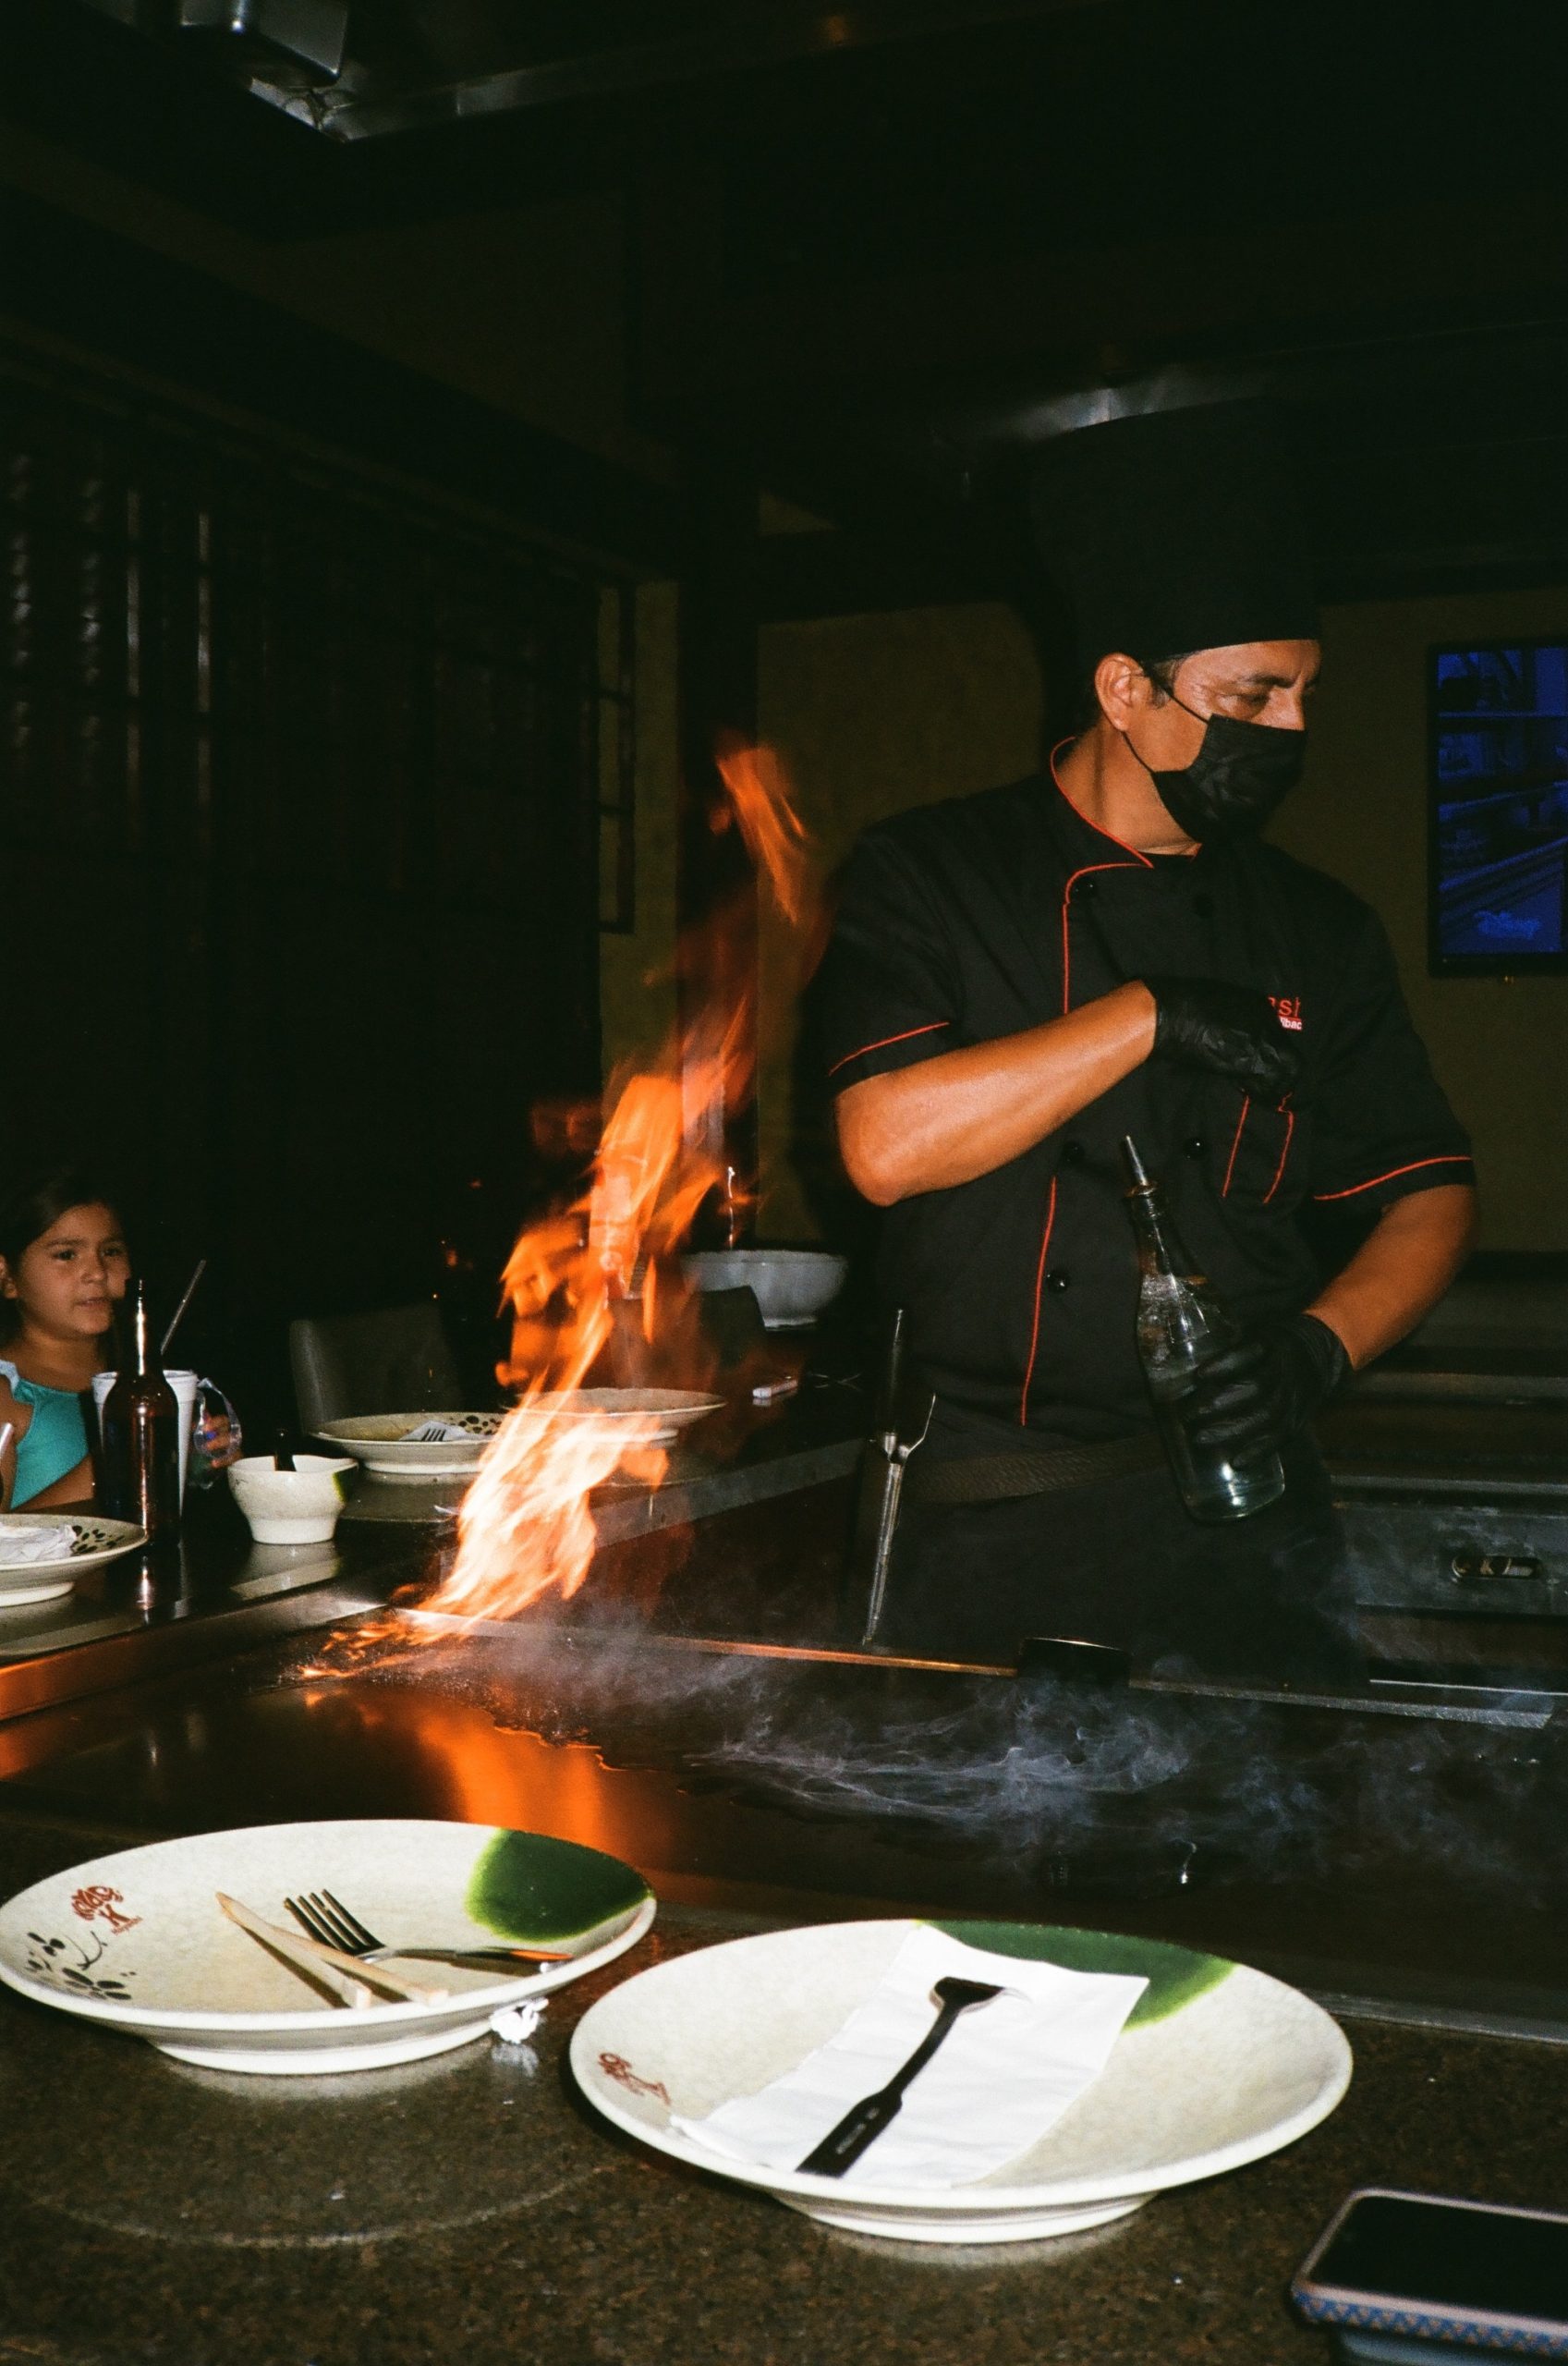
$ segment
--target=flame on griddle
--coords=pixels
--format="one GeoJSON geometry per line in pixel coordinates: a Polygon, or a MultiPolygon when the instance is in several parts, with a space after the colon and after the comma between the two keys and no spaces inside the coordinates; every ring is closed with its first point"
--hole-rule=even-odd
{"type": "MultiPolygon", "coordinates": [[[[590,1493],[616,1477],[658,1488],[669,1468],[656,1417],[559,1410],[560,1394],[585,1387],[614,1343],[643,1342],[643,1377],[696,1387],[705,1379],[699,1330],[678,1258],[703,1201],[727,1186],[722,1118],[754,1092],[758,1041],[757,915],[750,878],[677,948],[687,1016],[652,1060],[617,1074],[605,1096],[609,1108],[581,1193],[521,1232],[504,1266],[502,1302],[511,1309],[511,1349],[497,1376],[517,1397],[481,1461],[458,1514],[458,1549],[451,1569],[419,1608],[466,1622],[513,1618],[546,1594],[569,1597],[584,1583],[596,1552],[590,1493]]],[[[714,829],[738,828],[755,870],[757,893],[797,949],[801,972],[812,966],[824,938],[816,865],[777,760],[768,750],[727,745],[716,760],[724,797],[712,810],[714,829]]],[[[345,1640],[355,1660],[370,1646],[419,1639],[411,1625],[379,1621],[345,1640]]]]}

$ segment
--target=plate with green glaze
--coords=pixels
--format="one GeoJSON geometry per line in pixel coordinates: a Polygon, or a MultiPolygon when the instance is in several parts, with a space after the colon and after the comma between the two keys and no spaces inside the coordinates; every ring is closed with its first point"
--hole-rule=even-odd
{"type": "Polygon", "coordinates": [[[676,1957],[621,1983],[585,2014],[571,2040],[572,2068],[587,2098],[616,2126],[692,2166],[750,2184],[828,2225],[904,2241],[966,2245],[1031,2240],[1079,2231],[1134,2211],[1158,2191],[1239,2167],[1297,2140],[1336,2107],[1351,2079],[1351,2051],[1336,2022],[1299,1992],[1250,1968],[1167,1944],[1054,1926],[949,1921],[938,1926],[974,1947],[1099,1972],[1137,1973],[1149,1982],[1100,2074],[1033,2147],[982,2179],[938,2189],[877,2183],[870,2149],[850,2182],[723,2159],[673,2122],[700,2119],[729,2099],[753,2093],[794,2068],[828,2040],[877,1987],[913,1925],[904,1920],[814,1926],[757,1935],[676,1957]]]}
{"type": "Polygon", "coordinates": [[[232,2071],[296,2076],[387,2067],[446,2051],[482,2036],[498,2009],[565,1984],[626,1952],[651,1925],[656,1901],[638,1872],[602,1852],[542,1835],[444,1821],[367,1819],[268,1825],[190,1835],[119,1852],[50,1876],[0,1906],[0,1980],[34,2001],[140,2037],[183,2062],[232,2071]],[[294,1929],[284,1898],[327,1889],[387,1945],[468,1947],[508,1941],[565,1950],[565,1959],[500,1976],[488,1967],[407,1962],[398,1969],[444,1994],[426,2001],[346,2006],[223,1915],[215,1899],[221,1890],[283,1929],[294,1929]]]}

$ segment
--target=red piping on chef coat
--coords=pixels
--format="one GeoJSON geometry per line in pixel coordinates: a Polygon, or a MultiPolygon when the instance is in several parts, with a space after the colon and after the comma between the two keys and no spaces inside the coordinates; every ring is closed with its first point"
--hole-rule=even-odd
{"type": "Polygon", "coordinates": [[[1061,919],[1063,963],[1062,1013],[1065,1016],[1070,1009],[1070,939],[1069,907],[1073,889],[1079,879],[1100,871],[1134,867],[1153,868],[1152,860],[1081,813],[1062,785],[1056,770],[1056,757],[1070,741],[1064,738],[1050,752],[1049,766],[1052,783],[1080,821],[1135,858],[1133,864],[1104,862],[1081,867],[1067,878],[1063,892],[1061,919]]]}
{"type": "Polygon", "coordinates": [[[1043,1283],[1056,1206],[1057,1182],[1054,1176],[1051,1181],[1038,1266],[1034,1298],[1033,1323],[1029,1352],[1020,1403],[1019,1423],[1027,1427],[1027,1403],[1038,1348],[1043,1283]]]}
{"type": "Polygon", "coordinates": [[[1070,1011],[1070,938],[1069,906],[1072,890],[1077,880],[1096,872],[1134,867],[1128,864],[1102,863],[1082,868],[1070,876],[1064,886],[1062,906],[1063,977],[1063,1016],[1070,1011]]]}
{"type": "Polygon", "coordinates": [[[1228,1196],[1237,1153],[1250,1108],[1250,1095],[1244,1095],[1242,1106],[1230,1153],[1222,1190],[1222,1197],[1228,1196]]]}
{"type": "Polygon", "coordinates": [[[1468,1154],[1453,1153],[1439,1155],[1411,1163],[1369,1179],[1364,1183],[1335,1192],[1313,1194],[1315,1201],[1331,1201],[1355,1195],[1386,1181],[1431,1165],[1448,1163],[1471,1164],[1468,1154]]]}
{"type": "MultiPolygon", "coordinates": [[[[1082,866],[1068,877],[1064,886],[1061,911],[1063,971],[1062,1011],[1065,1016],[1071,1008],[1070,978],[1070,906],[1072,892],[1078,880],[1100,871],[1140,867],[1153,870],[1152,859],[1083,815],[1063,787],[1056,770],[1056,757],[1071,741],[1066,738],[1050,751],[1049,767],[1051,782],[1080,821],[1134,859],[1131,862],[1104,862],[1082,866]]],[[[1053,1177],[1049,1196],[1037,1271],[1030,1347],[1020,1402],[1019,1425],[1027,1426],[1028,1398],[1038,1350],[1043,1285],[1056,1207],[1057,1183],[1053,1177]]]]}
{"type": "Polygon", "coordinates": [[[944,1020],[928,1023],[867,1044],[845,1055],[829,1068],[827,1074],[830,1078],[842,1067],[872,1052],[930,1031],[935,1031],[952,1023],[944,1020]]]}
{"type": "MultiPolygon", "coordinates": [[[[1064,738],[1051,752],[1048,764],[1052,784],[1080,821],[1135,859],[1131,863],[1105,862],[1082,866],[1068,877],[1064,886],[1061,909],[1063,974],[1062,1011],[1064,1016],[1070,1011],[1070,902],[1074,887],[1079,879],[1100,871],[1137,867],[1153,869],[1152,860],[1081,813],[1062,785],[1056,770],[1056,757],[1071,741],[1064,738]]],[[[1019,1423],[1027,1428],[1028,1397],[1037,1358],[1043,1285],[1056,1207],[1057,1181],[1052,1177],[1037,1269],[1030,1348],[1020,1400],[1019,1423]]]]}
{"type": "Polygon", "coordinates": [[[1152,860],[1139,849],[1122,840],[1083,813],[1064,789],[1056,770],[1056,759],[1064,748],[1073,745],[1073,736],[1069,735],[1054,746],[1048,760],[1051,781],[1078,819],[1094,831],[1134,856],[1136,863],[1143,867],[1153,868],[1152,860]]]}
{"type": "Polygon", "coordinates": [[[1286,1129],[1280,1157],[1274,1177],[1268,1191],[1264,1196],[1264,1205],[1271,1201],[1280,1185],[1288,1160],[1295,1118],[1295,1113],[1292,1110],[1286,1110],[1286,1129]]]}

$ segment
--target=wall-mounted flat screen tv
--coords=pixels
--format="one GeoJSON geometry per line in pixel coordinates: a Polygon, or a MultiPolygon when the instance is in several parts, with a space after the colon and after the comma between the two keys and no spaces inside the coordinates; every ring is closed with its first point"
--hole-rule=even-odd
{"type": "Polygon", "coordinates": [[[1568,635],[1558,638],[1444,645],[1432,650],[1430,665],[1431,787],[1430,967],[1437,975],[1568,971],[1568,635]]]}

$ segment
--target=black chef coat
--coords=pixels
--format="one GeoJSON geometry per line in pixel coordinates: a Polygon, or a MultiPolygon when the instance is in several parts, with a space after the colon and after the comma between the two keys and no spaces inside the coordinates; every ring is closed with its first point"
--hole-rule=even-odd
{"type": "Polygon", "coordinates": [[[1256,838],[1205,845],[1190,857],[1148,857],[1088,823],[1051,777],[1037,778],[908,813],[868,832],[849,863],[820,987],[826,1064],[833,1089],[1038,1025],[1148,971],[1220,979],[1265,991],[1301,1045],[1302,1073],[1283,1105],[1270,1108],[1218,1075],[1154,1058],[1018,1157],[974,1181],[902,1200],[884,1215],[880,1280],[887,1299],[906,1308],[913,1351],[951,1423],[991,1448],[1024,1431],[1041,1445],[1110,1439],[1149,1428],[1152,1417],[1135,1348],[1136,1266],[1120,1145],[1128,1133],[1164,1189],[1183,1243],[1244,1324],[1299,1311],[1317,1281],[1296,1218],[1309,1200],[1376,1212],[1412,1191],[1473,1178],[1468,1142],[1436,1082],[1404,1006],[1387,939],[1373,912],[1344,886],[1256,838]]]}

